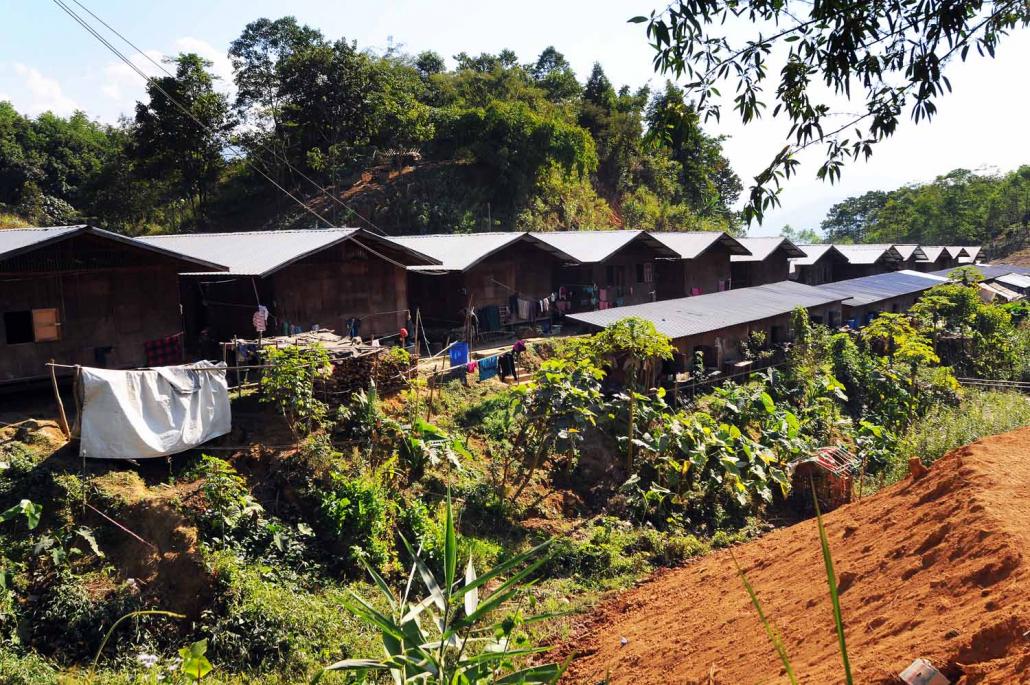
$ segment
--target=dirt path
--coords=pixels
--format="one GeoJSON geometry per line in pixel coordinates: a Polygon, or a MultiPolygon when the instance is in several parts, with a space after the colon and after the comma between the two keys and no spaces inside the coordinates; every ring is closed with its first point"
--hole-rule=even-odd
{"type": "MultiPolygon", "coordinates": [[[[920,481],[909,480],[825,516],[838,576],[849,651],[856,683],[897,683],[896,674],[918,656],[928,658],[955,683],[1030,683],[1030,427],[962,447],[940,460],[920,481]]],[[[578,653],[565,683],[787,683],[785,674],[746,595],[726,550],[661,575],[615,599],[590,618],[570,644],[578,653]]],[[[844,682],[815,521],[807,521],[733,550],[756,590],[765,611],[782,634],[800,682],[819,685],[844,682]]]]}

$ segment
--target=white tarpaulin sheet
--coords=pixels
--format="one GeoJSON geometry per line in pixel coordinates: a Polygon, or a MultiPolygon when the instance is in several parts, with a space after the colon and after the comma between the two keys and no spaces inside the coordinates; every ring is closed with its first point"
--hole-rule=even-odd
{"type": "Polygon", "coordinates": [[[213,365],[207,361],[188,365],[160,367],[143,370],[112,370],[82,367],[80,377],[83,402],[80,429],[80,456],[92,458],[130,459],[166,456],[190,449],[231,431],[231,412],[224,364],[213,365]]]}

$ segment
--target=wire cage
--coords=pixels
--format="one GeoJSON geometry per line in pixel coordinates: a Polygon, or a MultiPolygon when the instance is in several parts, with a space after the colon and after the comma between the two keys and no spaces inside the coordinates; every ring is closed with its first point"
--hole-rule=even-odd
{"type": "Polygon", "coordinates": [[[797,507],[804,511],[811,511],[813,507],[813,489],[822,511],[829,511],[851,501],[854,480],[860,472],[860,461],[857,456],[840,447],[828,446],[819,448],[806,457],[792,463],[792,500],[797,507]]]}

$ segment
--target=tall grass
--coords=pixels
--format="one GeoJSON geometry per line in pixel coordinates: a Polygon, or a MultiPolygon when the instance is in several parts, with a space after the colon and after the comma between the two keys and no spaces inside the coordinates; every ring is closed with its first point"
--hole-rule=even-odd
{"type": "Polygon", "coordinates": [[[31,223],[14,214],[0,211],[0,229],[16,228],[29,227],[31,223]]]}
{"type": "Polygon", "coordinates": [[[898,453],[898,462],[891,479],[896,480],[907,474],[907,462],[910,457],[918,456],[927,466],[951,450],[986,436],[1004,432],[1023,426],[1030,425],[1030,397],[1015,392],[967,390],[959,406],[940,406],[932,410],[912,427],[902,440],[898,453]]]}

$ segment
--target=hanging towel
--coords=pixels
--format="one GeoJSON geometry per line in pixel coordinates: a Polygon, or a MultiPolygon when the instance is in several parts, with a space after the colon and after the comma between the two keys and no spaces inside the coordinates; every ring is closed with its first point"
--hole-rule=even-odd
{"type": "Polygon", "coordinates": [[[498,368],[499,374],[502,380],[511,375],[517,383],[518,377],[515,361],[515,355],[511,352],[507,352],[499,356],[498,361],[498,368]]]}
{"type": "Polygon", "coordinates": [[[466,365],[466,372],[469,374],[477,372],[478,365],[476,361],[469,361],[466,365]]]}
{"type": "Polygon", "coordinates": [[[478,360],[479,380],[484,381],[496,376],[498,372],[498,356],[494,356],[478,360]]]}
{"type": "Polygon", "coordinates": [[[463,342],[453,344],[449,351],[451,368],[463,365],[468,364],[469,347],[467,343],[463,342]]]}
{"type": "Polygon", "coordinates": [[[257,309],[252,316],[252,324],[256,332],[263,333],[267,330],[267,324],[269,316],[269,310],[263,305],[259,305],[257,309]]]}
{"type": "Polygon", "coordinates": [[[518,319],[525,322],[531,318],[530,308],[531,306],[531,302],[523,299],[518,299],[517,303],[518,315],[518,319]]]}
{"type": "Polygon", "coordinates": [[[603,288],[598,291],[600,301],[604,302],[608,300],[608,290],[605,288],[603,288]]]}
{"type": "Polygon", "coordinates": [[[500,308],[496,305],[488,305],[479,310],[478,317],[480,324],[480,329],[485,332],[498,331],[501,327],[501,313],[500,308]]]}

